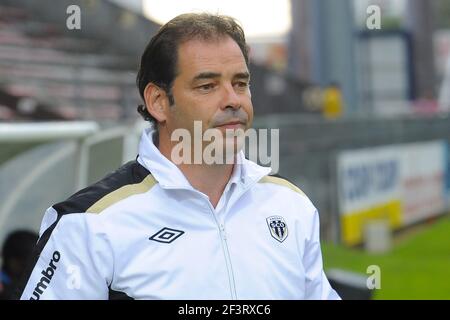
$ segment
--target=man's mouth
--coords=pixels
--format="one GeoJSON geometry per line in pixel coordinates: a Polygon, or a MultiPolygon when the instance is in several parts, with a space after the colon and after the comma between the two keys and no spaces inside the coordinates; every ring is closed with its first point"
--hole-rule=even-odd
{"type": "Polygon", "coordinates": [[[246,123],[238,120],[234,121],[230,121],[226,123],[216,126],[216,128],[233,129],[240,129],[244,127],[245,129],[246,123]]]}

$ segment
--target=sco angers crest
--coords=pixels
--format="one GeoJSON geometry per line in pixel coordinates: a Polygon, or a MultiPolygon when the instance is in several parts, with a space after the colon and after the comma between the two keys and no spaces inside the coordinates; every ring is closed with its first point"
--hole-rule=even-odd
{"type": "Polygon", "coordinates": [[[279,216],[271,216],[266,219],[270,232],[273,238],[275,238],[277,241],[282,242],[287,238],[288,234],[288,228],[286,222],[285,222],[283,217],[279,216]]]}

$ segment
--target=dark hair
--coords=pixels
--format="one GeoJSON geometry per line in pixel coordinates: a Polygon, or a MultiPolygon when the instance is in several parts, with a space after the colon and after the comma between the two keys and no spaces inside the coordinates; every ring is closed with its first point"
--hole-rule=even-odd
{"type": "MultiPolygon", "coordinates": [[[[38,235],[34,232],[23,230],[19,230],[13,232],[8,235],[2,247],[3,269],[8,269],[8,264],[10,259],[14,258],[18,259],[22,261],[26,261],[31,255],[38,239],[38,235]]],[[[11,270],[5,270],[8,272],[11,270]]]]}
{"type": "MultiPolygon", "coordinates": [[[[152,38],[143,53],[136,81],[139,92],[144,101],[144,91],[148,83],[153,83],[165,90],[168,96],[170,105],[174,105],[174,99],[171,91],[174,80],[178,71],[177,69],[178,47],[182,42],[188,41],[193,39],[212,40],[222,37],[229,36],[238,44],[248,66],[248,48],[246,43],[244,31],[232,17],[205,13],[186,13],[178,16],[171,20],[160,28],[156,35],[152,38]]],[[[138,105],[138,111],[145,120],[155,123],[157,122],[149,113],[144,105],[138,105]]]]}

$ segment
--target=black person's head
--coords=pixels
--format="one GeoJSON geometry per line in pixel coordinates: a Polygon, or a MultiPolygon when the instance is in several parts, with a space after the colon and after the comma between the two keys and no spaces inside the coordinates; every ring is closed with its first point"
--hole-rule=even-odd
{"type": "MultiPolygon", "coordinates": [[[[220,37],[230,37],[236,42],[241,50],[248,66],[248,48],[245,39],[244,30],[230,17],[204,13],[198,14],[190,13],[180,15],[163,25],[147,46],[141,58],[140,68],[138,72],[136,81],[141,96],[144,101],[144,91],[148,83],[153,83],[166,91],[171,106],[175,103],[171,90],[175,78],[177,74],[178,48],[181,43],[194,39],[203,40],[213,40],[220,37]]],[[[138,110],[145,120],[155,123],[156,121],[144,106],[139,106],[138,110]]]]}
{"type": "Polygon", "coordinates": [[[2,270],[7,273],[8,276],[15,280],[20,277],[25,267],[28,260],[31,256],[35,245],[38,239],[38,235],[32,231],[18,230],[20,231],[15,231],[9,234],[4,242],[2,249],[2,270]]]}

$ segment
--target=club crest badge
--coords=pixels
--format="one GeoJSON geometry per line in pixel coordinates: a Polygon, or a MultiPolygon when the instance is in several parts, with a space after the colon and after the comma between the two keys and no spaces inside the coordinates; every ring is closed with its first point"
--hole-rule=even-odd
{"type": "Polygon", "coordinates": [[[286,223],[283,217],[279,216],[271,216],[266,219],[271,235],[273,238],[280,242],[282,242],[287,238],[288,234],[288,228],[286,223]]]}

